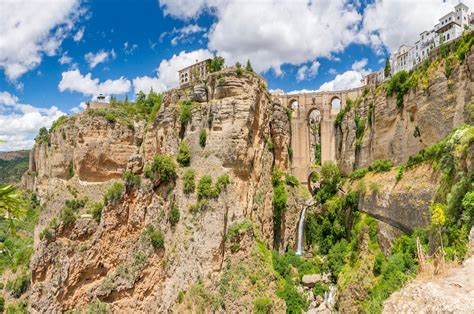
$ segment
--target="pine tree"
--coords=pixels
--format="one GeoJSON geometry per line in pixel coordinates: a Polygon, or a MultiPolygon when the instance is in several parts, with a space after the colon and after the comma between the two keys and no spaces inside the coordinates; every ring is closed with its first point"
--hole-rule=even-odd
{"type": "Polygon", "coordinates": [[[391,70],[390,61],[388,57],[387,57],[384,70],[384,76],[387,78],[391,76],[391,70]]]}
{"type": "Polygon", "coordinates": [[[251,65],[250,60],[247,60],[246,70],[250,72],[253,72],[253,69],[251,65]]]}

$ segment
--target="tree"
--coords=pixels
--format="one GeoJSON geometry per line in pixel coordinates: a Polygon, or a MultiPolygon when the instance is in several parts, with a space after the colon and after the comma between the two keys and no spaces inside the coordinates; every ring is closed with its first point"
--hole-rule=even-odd
{"type": "Polygon", "coordinates": [[[212,59],[208,60],[208,69],[210,73],[219,71],[223,68],[225,61],[224,57],[216,56],[212,59]]]}
{"type": "Polygon", "coordinates": [[[17,218],[21,217],[24,213],[23,201],[21,197],[21,194],[17,187],[10,185],[0,185],[0,214],[7,216],[11,219],[12,218],[17,218]]]}
{"type": "Polygon", "coordinates": [[[384,70],[384,76],[387,78],[391,76],[391,68],[390,61],[389,57],[387,57],[384,70]]]}
{"type": "Polygon", "coordinates": [[[247,60],[246,69],[246,70],[250,72],[254,72],[254,71],[250,62],[250,60],[247,60]]]}

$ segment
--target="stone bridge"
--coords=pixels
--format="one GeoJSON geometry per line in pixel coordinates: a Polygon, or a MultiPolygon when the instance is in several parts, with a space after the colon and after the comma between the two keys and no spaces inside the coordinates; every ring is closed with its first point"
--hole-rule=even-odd
{"type": "Polygon", "coordinates": [[[312,171],[312,166],[315,160],[313,156],[311,123],[316,122],[319,128],[319,132],[321,153],[321,163],[328,161],[332,161],[336,162],[336,146],[334,122],[337,114],[346,104],[347,99],[355,100],[358,96],[362,94],[364,87],[338,92],[318,92],[294,94],[275,94],[274,96],[278,98],[284,106],[292,110],[291,129],[291,146],[293,153],[291,170],[293,175],[302,183],[307,184],[312,171]]]}

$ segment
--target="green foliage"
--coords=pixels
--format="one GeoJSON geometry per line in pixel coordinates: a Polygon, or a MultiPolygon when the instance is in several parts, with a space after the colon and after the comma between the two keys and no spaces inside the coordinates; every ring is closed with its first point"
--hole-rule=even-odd
{"type": "Polygon", "coordinates": [[[51,127],[49,131],[49,133],[51,133],[63,125],[67,122],[69,117],[65,115],[64,115],[62,116],[61,116],[53,122],[51,127]]]}
{"type": "Polygon", "coordinates": [[[119,182],[115,182],[106,192],[104,196],[104,204],[116,204],[121,200],[124,189],[124,185],[123,184],[119,182]]]}
{"type": "Polygon", "coordinates": [[[102,202],[97,202],[99,203],[94,203],[91,207],[89,211],[95,221],[100,222],[104,205],[102,202]]]}
{"type": "Polygon", "coordinates": [[[329,287],[321,282],[322,281],[317,281],[312,291],[314,296],[318,296],[324,297],[324,294],[327,292],[329,292],[329,287]]]}
{"type": "Polygon", "coordinates": [[[122,178],[125,184],[125,187],[128,189],[132,189],[139,188],[141,184],[141,179],[140,175],[137,175],[131,172],[131,171],[127,171],[123,173],[122,178]]]}
{"type": "Polygon", "coordinates": [[[218,177],[216,185],[214,189],[215,189],[215,194],[218,195],[222,192],[220,191],[226,190],[228,185],[230,184],[230,179],[228,175],[226,174],[227,175],[222,175],[218,177]]]}
{"type": "Polygon", "coordinates": [[[26,301],[24,300],[22,300],[16,303],[10,304],[9,304],[6,309],[6,314],[27,314],[28,312],[28,305],[26,301]]]}
{"type": "Polygon", "coordinates": [[[474,223],[474,188],[473,191],[467,192],[464,197],[462,201],[462,207],[465,213],[466,213],[469,220],[469,223],[471,227],[474,223]]]}
{"type": "Polygon", "coordinates": [[[384,71],[384,75],[386,79],[387,78],[391,76],[391,69],[390,60],[388,56],[385,63],[384,71]]]}
{"type": "Polygon", "coordinates": [[[280,183],[278,186],[274,187],[273,192],[273,198],[272,202],[273,206],[273,227],[275,236],[280,234],[282,217],[287,207],[288,198],[286,190],[285,185],[280,183]]]}
{"type": "Polygon", "coordinates": [[[268,314],[272,313],[273,306],[272,305],[272,300],[269,298],[258,298],[253,301],[254,309],[254,313],[257,314],[268,314]]]}
{"type": "Polygon", "coordinates": [[[375,112],[375,106],[374,102],[371,102],[369,105],[368,111],[367,114],[367,122],[369,127],[372,127],[372,124],[375,112]]]}
{"type": "Polygon", "coordinates": [[[148,225],[143,233],[143,237],[150,242],[150,243],[155,249],[159,249],[164,247],[164,236],[161,231],[161,230],[157,229],[151,225],[148,225]]]}
{"type": "Polygon", "coordinates": [[[199,136],[199,142],[200,146],[204,148],[206,146],[207,134],[206,129],[202,128],[200,131],[199,136]]]}
{"type": "Polygon", "coordinates": [[[176,164],[170,156],[166,155],[156,155],[151,163],[146,166],[144,173],[147,178],[154,180],[158,180],[161,182],[166,183],[171,181],[175,179],[177,175],[176,172],[176,168],[177,168],[176,164]]]}
{"type": "Polygon", "coordinates": [[[287,175],[285,181],[286,185],[294,187],[299,186],[300,183],[298,179],[295,177],[291,175],[287,175]]]}
{"type": "Polygon", "coordinates": [[[200,200],[199,200],[195,203],[191,205],[189,209],[191,213],[205,212],[211,208],[207,199],[202,199],[200,200]]]}
{"type": "Polygon", "coordinates": [[[223,68],[225,61],[224,57],[216,56],[212,59],[208,60],[208,62],[207,64],[209,72],[211,72],[211,73],[220,71],[223,68]]]}
{"type": "Polygon", "coordinates": [[[333,195],[334,195],[337,190],[338,185],[340,181],[341,177],[339,169],[337,165],[330,161],[327,161],[323,163],[321,170],[321,188],[315,196],[315,198],[318,202],[323,203],[333,195]]]}
{"type": "Polygon", "coordinates": [[[0,313],[3,313],[5,309],[5,300],[3,296],[0,296],[0,313]]]}
{"type": "Polygon", "coordinates": [[[444,72],[447,79],[451,78],[451,77],[453,73],[454,69],[458,62],[457,58],[453,55],[448,56],[450,57],[445,58],[445,65],[444,72]]]}
{"type": "Polygon", "coordinates": [[[70,178],[74,177],[74,164],[72,160],[69,163],[68,169],[69,177],[70,178]]]}
{"type": "Polygon", "coordinates": [[[174,228],[179,221],[180,217],[180,212],[178,207],[174,204],[173,204],[170,209],[168,217],[168,221],[171,225],[174,228]]]}
{"type": "Polygon", "coordinates": [[[27,291],[30,285],[31,281],[31,277],[29,273],[25,270],[24,270],[14,279],[10,281],[7,282],[6,287],[7,291],[9,291],[14,298],[18,298],[27,291]]]}
{"type": "Polygon", "coordinates": [[[148,95],[146,101],[148,109],[149,108],[151,108],[151,110],[148,117],[148,123],[152,123],[154,122],[159,111],[161,107],[163,98],[163,94],[158,94],[151,91],[148,95]]]}
{"type": "Polygon", "coordinates": [[[403,176],[403,174],[406,168],[404,165],[399,165],[401,166],[397,167],[397,171],[396,180],[397,183],[400,181],[403,176]]]}
{"type": "Polygon", "coordinates": [[[234,241],[238,238],[239,234],[244,233],[249,229],[252,228],[253,225],[251,221],[247,219],[244,220],[240,222],[237,222],[233,224],[229,227],[225,237],[225,242],[230,242],[234,241]]]}
{"type": "Polygon", "coordinates": [[[62,209],[60,216],[61,221],[65,224],[70,224],[74,223],[77,219],[77,217],[75,212],[73,209],[69,207],[66,207],[62,209]]]}
{"type": "Polygon", "coordinates": [[[191,121],[192,117],[192,102],[189,100],[184,100],[179,103],[178,113],[179,111],[179,119],[182,125],[186,125],[187,124],[191,121]]]}
{"type": "Polygon", "coordinates": [[[195,173],[193,169],[186,169],[183,176],[183,190],[185,194],[189,194],[194,192],[195,190],[195,173]]]}
{"type": "Polygon", "coordinates": [[[245,70],[246,68],[246,71],[250,72],[254,72],[254,71],[250,62],[250,60],[247,60],[246,66],[245,70]]]}
{"type": "Polygon", "coordinates": [[[216,196],[215,193],[215,189],[213,188],[212,181],[212,177],[208,175],[204,175],[206,176],[201,177],[198,183],[197,190],[198,201],[199,200],[213,198],[216,196]]]}
{"type": "Polygon", "coordinates": [[[365,120],[360,118],[361,117],[357,114],[355,114],[354,119],[355,124],[356,128],[356,140],[355,144],[356,146],[356,150],[359,150],[364,136],[365,130],[365,120]]]}
{"type": "Polygon", "coordinates": [[[27,171],[29,166],[28,162],[29,158],[28,156],[28,152],[18,152],[19,156],[11,160],[6,160],[0,159],[0,184],[10,184],[19,183],[23,174],[27,171]]]}
{"type": "Polygon", "coordinates": [[[340,128],[342,124],[342,120],[344,119],[345,114],[349,112],[352,108],[354,105],[353,101],[351,99],[347,99],[346,101],[346,105],[342,108],[339,111],[336,116],[335,121],[335,126],[336,128],[340,128]]]}
{"type": "Polygon", "coordinates": [[[397,96],[397,107],[402,110],[403,106],[403,99],[405,95],[409,90],[409,75],[406,71],[402,70],[402,71],[396,73],[387,83],[385,88],[386,90],[387,96],[391,97],[395,93],[397,96]]]}
{"type": "Polygon", "coordinates": [[[35,139],[35,142],[38,144],[49,144],[50,140],[50,137],[48,131],[45,127],[41,127],[43,128],[40,128],[39,133],[35,139]]]}
{"type": "Polygon", "coordinates": [[[372,172],[373,171],[377,173],[380,173],[388,171],[392,168],[393,164],[390,160],[375,160],[369,168],[372,172]]]}
{"type": "Polygon", "coordinates": [[[329,250],[328,255],[328,265],[331,272],[334,277],[337,278],[343,267],[345,263],[346,258],[350,252],[350,247],[348,242],[344,239],[341,239],[333,245],[329,250]]]}
{"type": "Polygon", "coordinates": [[[320,145],[319,143],[315,145],[315,164],[317,165],[321,165],[321,143],[320,145]]]}
{"type": "Polygon", "coordinates": [[[184,141],[181,141],[179,147],[178,155],[177,156],[177,160],[180,165],[184,167],[186,167],[190,165],[191,158],[191,154],[189,145],[184,141]]]}
{"type": "Polygon", "coordinates": [[[357,180],[362,178],[370,171],[366,168],[360,168],[355,170],[349,175],[349,178],[352,180],[357,180]]]}

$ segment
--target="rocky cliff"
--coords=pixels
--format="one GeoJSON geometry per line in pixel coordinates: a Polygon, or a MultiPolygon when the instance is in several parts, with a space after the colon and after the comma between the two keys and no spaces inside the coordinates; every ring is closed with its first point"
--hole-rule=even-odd
{"type": "Polygon", "coordinates": [[[264,247],[280,250],[293,245],[299,211],[306,195],[298,188],[289,188],[289,206],[283,217],[278,240],[274,235],[272,196],[272,168],[288,172],[289,120],[284,108],[267,94],[263,79],[252,73],[238,74],[233,68],[211,75],[204,83],[166,93],[159,112],[151,123],[114,119],[93,110],[68,118],[51,132],[49,141],[35,146],[31,153],[30,172],[24,179],[25,184],[39,194],[48,210],[42,214],[36,233],[36,250],[31,262],[32,273],[31,310],[35,312],[55,312],[80,308],[95,302],[106,302],[113,311],[165,312],[179,305],[185,308],[197,307],[196,298],[205,303],[208,295],[219,299],[216,309],[223,306],[230,311],[250,311],[254,297],[262,296],[259,289],[250,283],[243,298],[232,290],[224,292],[217,289],[231,270],[255,264],[255,268],[247,270],[258,276],[269,274],[258,283],[267,282],[263,293],[274,299],[275,281],[255,241],[259,239],[264,247]],[[183,141],[189,147],[190,163],[188,167],[178,167],[176,179],[165,184],[143,177],[144,166],[151,164],[156,155],[177,156],[183,141]],[[196,184],[204,175],[211,175],[214,184],[219,176],[228,176],[230,184],[215,197],[201,204],[196,193],[184,193],[184,172],[193,168],[196,184]],[[120,202],[106,204],[98,220],[88,213],[88,207],[101,200],[106,189],[121,178],[125,170],[141,178],[141,184],[129,186],[119,193],[120,202]],[[78,218],[70,221],[64,219],[65,201],[84,199],[87,203],[79,207],[78,218]],[[190,104],[190,119],[185,124],[179,115],[183,102],[190,104]],[[164,240],[163,246],[154,247],[154,230],[161,230],[164,240]],[[230,227],[239,237],[231,243],[225,239],[230,227]],[[246,234],[237,227],[247,220],[252,226],[246,234]],[[170,222],[170,212],[178,209],[178,221],[170,222]],[[204,146],[200,141],[204,131],[206,135],[204,146]]]}

